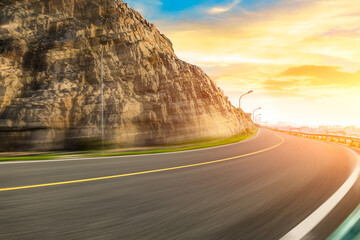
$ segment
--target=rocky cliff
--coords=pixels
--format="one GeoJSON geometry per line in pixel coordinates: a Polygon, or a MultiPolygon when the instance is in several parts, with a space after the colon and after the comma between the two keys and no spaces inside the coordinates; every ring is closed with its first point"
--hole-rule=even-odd
{"type": "MultiPolygon", "coordinates": [[[[236,110],[214,83],[199,67],[189,64],[177,58],[170,41],[138,13],[119,0],[1,0],[0,8],[0,131],[3,148],[15,147],[28,148],[62,148],[80,139],[96,138],[100,136],[100,51],[99,36],[106,33],[110,38],[104,52],[104,94],[105,136],[110,142],[132,144],[157,144],[183,142],[204,138],[225,137],[239,133],[239,125],[236,110]]],[[[244,116],[242,130],[252,127],[252,123],[244,116]]]]}

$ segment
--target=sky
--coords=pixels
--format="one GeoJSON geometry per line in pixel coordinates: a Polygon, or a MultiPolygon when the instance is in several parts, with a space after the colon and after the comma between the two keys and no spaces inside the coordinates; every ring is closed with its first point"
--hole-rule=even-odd
{"type": "Polygon", "coordinates": [[[221,1],[207,0],[185,0],[181,1],[169,0],[124,0],[132,7],[157,26],[157,28],[171,40],[178,57],[190,63],[200,66],[228,96],[234,106],[238,106],[238,97],[251,89],[255,92],[243,98],[241,105],[244,112],[250,112],[257,107],[261,107],[262,121],[277,122],[287,122],[303,125],[360,125],[360,0],[225,0],[221,1]]]}

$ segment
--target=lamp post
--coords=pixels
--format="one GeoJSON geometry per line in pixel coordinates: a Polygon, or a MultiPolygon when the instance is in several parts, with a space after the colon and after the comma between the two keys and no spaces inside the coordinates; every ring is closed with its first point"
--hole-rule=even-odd
{"type": "Polygon", "coordinates": [[[240,96],[239,101],[239,131],[241,134],[241,101],[242,97],[249,94],[253,92],[253,90],[251,90],[246,93],[240,96]]]}
{"type": "Polygon", "coordinates": [[[258,116],[256,120],[256,123],[259,124],[260,124],[262,118],[260,117],[262,116],[258,116]]]}
{"type": "Polygon", "coordinates": [[[104,150],[104,112],[103,93],[103,55],[105,46],[108,42],[108,36],[106,35],[101,35],[100,38],[101,50],[100,69],[100,89],[101,107],[101,136],[102,146],[102,150],[104,150]]]}
{"type": "Polygon", "coordinates": [[[255,116],[254,115],[256,111],[262,109],[260,106],[259,108],[258,108],[253,111],[253,116],[252,114],[253,119],[253,123],[255,120],[255,116]]]}
{"type": "Polygon", "coordinates": [[[258,123],[258,122],[261,118],[261,114],[262,116],[261,112],[260,114],[256,115],[255,120],[256,123],[258,123]]]}

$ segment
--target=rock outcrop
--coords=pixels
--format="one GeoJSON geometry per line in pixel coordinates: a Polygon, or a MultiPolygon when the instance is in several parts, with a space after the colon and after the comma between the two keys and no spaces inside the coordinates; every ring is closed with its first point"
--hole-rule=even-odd
{"type": "MultiPolygon", "coordinates": [[[[3,148],[13,147],[46,149],[53,148],[62,148],[80,139],[96,138],[100,136],[100,51],[99,36],[106,33],[110,38],[104,52],[104,66],[105,136],[110,142],[141,145],[185,142],[205,138],[226,137],[238,133],[240,128],[238,121],[237,111],[210,78],[198,67],[187,63],[177,58],[169,39],[161,33],[138,13],[119,0],[1,0],[0,8],[0,131],[3,148]]],[[[252,123],[244,115],[242,131],[252,127],[252,123]]]]}

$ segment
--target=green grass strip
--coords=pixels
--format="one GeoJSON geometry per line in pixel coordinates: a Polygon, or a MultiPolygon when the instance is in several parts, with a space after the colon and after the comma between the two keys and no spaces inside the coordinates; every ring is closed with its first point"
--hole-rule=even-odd
{"type": "MultiPolygon", "coordinates": [[[[225,145],[238,142],[243,141],[252,137],[256,135],[259,129],[256,130],[248,134],[236,136],[230,138],[217,140],[209,142],[203,143],[204,139],[197,142],[190,142],[193,144],[200,143],[197,145],[185,147],[171,147],[151,150],[137,151],[121,152],[100,154],[79,154],[75,157],[104,157],[117,156],[138,155],[174,152],[192,150],[207,148],[225,145]]],[[[69,156],[75,154],[62,153],[57,154],[48,154],[32,156],[8,157],[0,158],[0,161],[15,161],[36,160],[42,160],[59,159],[60,157],[69,156]]]]}

